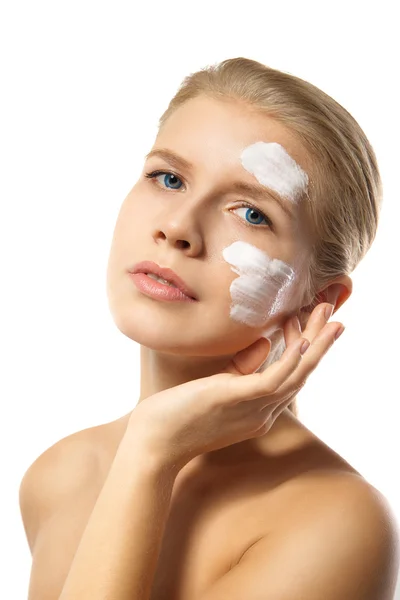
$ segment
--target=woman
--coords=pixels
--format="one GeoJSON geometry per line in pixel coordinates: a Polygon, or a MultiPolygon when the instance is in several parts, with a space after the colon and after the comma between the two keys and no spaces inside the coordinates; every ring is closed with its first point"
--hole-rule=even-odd
{"type": "Polygon", "coordinates": [[[295,398],[309,375],[343,330],[342,324],[328,319],[352,294],[350,275],[371,246],[376,233],[381,202],[381,182],[374,152],[361,128],[344,108],[311,84],[248,59],[235,58],[187,76],[160,121],[159,132],[139,178],[122,205],[115,228],[107,272],[107,292],[112,315],[120,332],[141,344],[141,384],[138,405],[116,421],[73,434],[46,450],[27,471],[20,487],[21,512],[33,558],[29,598],[87,599],[184,600],[256,599],[381,600],[393,598],[398,566],[398,542],[395,520],[384,497],[353,468],[297,419],[295,398]]]}

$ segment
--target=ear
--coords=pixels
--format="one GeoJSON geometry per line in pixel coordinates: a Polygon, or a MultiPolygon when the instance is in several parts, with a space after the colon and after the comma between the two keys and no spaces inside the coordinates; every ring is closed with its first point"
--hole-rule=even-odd
{"type": "Polygon", "coordinates": [[[314,309],[319,303],[328,302],[334,306],[333,314],[343,305],[352,293],[353,285],[351,278],[347,275],[342,275],[328,284],[317,293],[309,305],[301,307],[299,317],[302,329],[304,329],[310,315],[314,309]]]}

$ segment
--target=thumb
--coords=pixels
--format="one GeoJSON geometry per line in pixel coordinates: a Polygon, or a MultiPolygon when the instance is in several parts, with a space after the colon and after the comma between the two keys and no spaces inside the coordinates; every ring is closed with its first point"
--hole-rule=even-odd
{"type": "Polygon", "coordinates": [[[233,357],[228,365],[221,371],[226,373],[246,375],[253,373],[264,363],[270,352],[271,346],[271,341],[267,338],[264,337],[257,340],[249,346],[240,351],[233,357]]]}

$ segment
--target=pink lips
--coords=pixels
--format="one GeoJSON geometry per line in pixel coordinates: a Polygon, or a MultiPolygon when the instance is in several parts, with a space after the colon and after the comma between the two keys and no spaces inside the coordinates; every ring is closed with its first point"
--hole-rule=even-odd
{"type": "MultiPolygon", "coordinates": [[[[134,265],[134,266],[129,272],[133,274],[144,273],[152,273],[162,278],[176,286],[181,292],[190,298],[197,300],[197,298],[193,290],[172,270],[168,268],[163,268],[153,261],[143,261],[134,265]]],[[[171,292],[175,288],[170,288],[171,292]]],[[[155,284],[158,282],[153,280],[155,284]]]]}

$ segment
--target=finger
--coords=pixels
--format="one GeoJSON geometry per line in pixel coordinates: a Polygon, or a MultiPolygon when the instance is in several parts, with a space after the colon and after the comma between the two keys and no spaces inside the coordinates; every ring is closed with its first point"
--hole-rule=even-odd
{"type": "MultiPolygon", "coordinates": [[[[316,338],[326,325],[327,319],[334,308],[332,304],[328,303],[321,303],[313,310],[309,318],[304,332],[302,332],[299,320],[296,316],[288,319],[284,324],[284,334],[287,347],[301,337],[307,339],[311,342],[316,338]],[[330,309],[327,314],[327,309],[330,309]]],[[[287,385],[281,388],[278,393],[279,399],[275,402],[276,407],[270,404],[267,397],[267,404],[261,402],[261,411],[267,406],[268,410],[278,408],[282,403],[283,399],[294,395],[302,388],[305,382],[301,380],[301,376],[295,371],[287,385]],[[289,384],[293,387],[290,389],[289,384]]],[[[290,404],[290,399],[287,404],[290,404]]]]}
{"type": "Polygon", "coordinates": [[[283,328],[285,343],[286,347],[287,347],[301,337],[302,334],[300,324],[298,317],[294,315],[285,322],[283,328]]]}
{"type": "Polygon", "coordinates": [[[282,384],[296,369],[302,359],[302,355],[300,349],[307,340],[301,338],[286,349],[280,358],[261,373],[255,373],[233,378],[230,383],[231,387],[229,394],[230,402],[234,403],[238,402],[251,400],[272,394],[279,388],[282,384]]]}
{"type": "Polygon", "coordinates": [[[327,323],[331,315],[334,308],[332,304],[328,303],[322,303],[315,307],[308,320],[305,328],[302,335],[311,342],[313,341],[327,323]],[[329,311],[327,316],[326,312],[327,309],[329,311]]]}
{"type": "Polygon", "coordinates": [[[337,322],[331,322],[327,324],[313,340],[310,346],[302,359],[295,372],[291,373],[285,382],[279,390],[279,394],[284,398],[289,394],[293,395],[294,391],[301,389],[309,375],[316,367],[335,341],[335,335],[342,324],[337,322]]]}
{"type": "Polygon", "coordinates": [[[221,370],[221,373],[228,373],[236,375],[246,375],[254,372],[264,363],[271,349],[271,341],[267,338],[260,338],[254,342],[254,343],[238,352],[231,360],[227,366],[221,370]]]}

